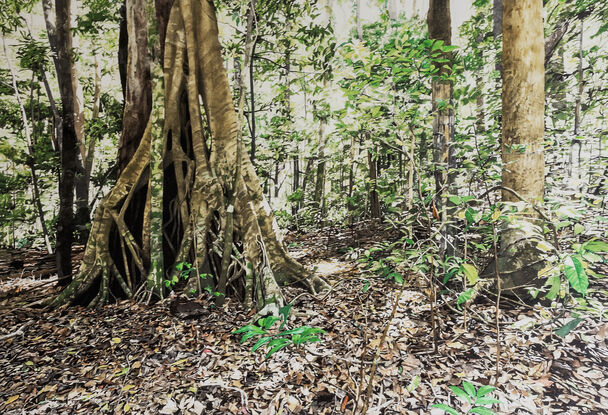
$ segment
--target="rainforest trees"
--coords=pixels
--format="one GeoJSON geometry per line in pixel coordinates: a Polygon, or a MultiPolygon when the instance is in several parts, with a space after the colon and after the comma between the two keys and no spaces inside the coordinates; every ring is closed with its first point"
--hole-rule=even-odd
{"type": "MultiPolygon", "coordinates": [[[[73,281],[50,305],[55,306],[75,302],[98,306],[108,302],[110,296],[163,296],[164,283],[186,263],[191,265],[196,288],[208,286],[222,298],[227,292],[235,295],[248,306],[271,307],[282,304],[281,284],[302,283],[313,293],[328,287],[325,283],[289,257],[277,233],[276,223],[240,137],[241,124],[234,106],[221,52],[214,6],[209,0],[157,0],[158,29],[164,60],[162,79],[153,77],[153,108],[136,151],[122,171],[115,186],[98,207],[80,271],[73,281]],[[171,13],[158,13],[161,7],[171,13]],[[136,199],[145,201],[137,207],[136,199]]],[[[129,12],[131,0],[127,0],[127,19],[134,17],[129,12]]],[[[127,22],[130,37],[135,28],[127,22]]]]}

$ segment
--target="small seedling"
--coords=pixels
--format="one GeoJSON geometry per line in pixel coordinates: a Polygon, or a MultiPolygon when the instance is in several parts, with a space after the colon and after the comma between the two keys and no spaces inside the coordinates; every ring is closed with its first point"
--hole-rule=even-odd
{"type": "Polygon", "coordinates": [[[495,413],[490,409],[493,404],[501,403],[499,400],[486,396],[488,394],[495,390],[495,387],[487,385],[482,386],[478,389],[471,383],[467,381],[463,381],[462,388],[455,386],[451,386],[449,387],[458,399],[468,404],[472,407],[465,412],[460,412],[456,409],[446,404],[435,404],[430,407],[440,409],[452,415],[470,414],[491,415],[495,415],[495,413]]]}
{"type": "Polygon", "coordinates": [[[233,334],[242,334],[241,344],[252,338],[259,337],[257,341],[251,348],[252,353],[265,345],[268,350],[265,358],[269,358],[271,355],[284,348],[291,345],[297,346],[306,343],[318,342],[322,340],[317,335],[326,332],[319,328],[303,326],[287,330],[282,330],[287,320],[291,304],[289,304],[279,309],[280,316],[273,315],[258,319],[257,324],[246,325],[234,331],[233,334]],[[282,321],[278,328],[273,330],[272,328],[278,321],[282,321]]]}

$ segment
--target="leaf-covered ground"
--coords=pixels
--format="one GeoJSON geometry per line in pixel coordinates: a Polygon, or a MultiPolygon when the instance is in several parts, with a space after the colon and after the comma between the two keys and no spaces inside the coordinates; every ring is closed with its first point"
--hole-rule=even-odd
{"type": "MultiPolygon", "coordinates": [[[[0,280],[0,414],[88,414],[92,413],[191,414],[360,414],[365,401],[373,359],[380,348],[367,414],[443,414],[429,405],[443,403],[467,410],[468,406],[457,401],[448,387],[468,380],[477,386],[494,384],[496,371],[496,339],[493,303],[486,299],[472,305],[466,318],[449,307],[439,305],[440,331],[438,354],[433,351],[429,305],[423,283],[410,278],[400,298],[384,344],[380,340],[401,287],[362,270],[346,247],[367,248],[394,235],[377,225],[363,224],[348,230],[325,229],[291,239],[292,254],[314,267],[335,286],[330,295],[314,298],[296,288],[286,289],[288,300],[295,300],[288,326],[313,326],[325,329],[324,341],[281,350],[266,360],[264,351],[249,353],[254,340],[241,344],[239,336],[231,333],[252,319],[236,303],[228,301],[222,310],[208,309],[205,303],[172,298],[152,306],[122,302],[94,312],[75,307],[60,311],[44,311],[29,304],[55,291],[49,280],[14,276],[0,280]]],[[[495,397],[502,402],[494,412],[506,414],[608,414],[608,324],[599,318],[589,317],[563,339],[553,332],[572,318],[567,313],[560,316],[542,307],[505,306],[501,319],[501,366],[495,397]]],[[[606,285],[603,280],[592,280],[598,301],[606,305],[606,285]]]]}

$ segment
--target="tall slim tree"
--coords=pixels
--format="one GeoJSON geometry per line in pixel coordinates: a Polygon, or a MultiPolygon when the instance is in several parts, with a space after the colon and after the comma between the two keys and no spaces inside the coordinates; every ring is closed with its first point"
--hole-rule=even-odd
{"type": "MultiPolygon", "coordinates": [[[[449,170],[452,166],[451,147],[454,135],[454,111],[452,105],[452,82],[445,78],[451,75],[452,68],[450,52],[438,53],[435,64],[439,69],[432,82],[433,139],[433,160],[435,172],[435,179],[437,196],[436,201],[438,210],[441,214],[441,220],[445,223],[450,215],[447,209],[447,195],[451,190],[449,170]]],[[[437,41],[442,41],[444,46],[451,46],[451,25],[450,0],[430,0],[427,18],[429,37],[437,41]]],[[[451,255],[453,244],[450,235],[450,228],[445,226],[443,252],[451,255]]]]}
{"type": "Polygon", "coordinates": [[[74,193],[76,174],[82,174],[82,166],[75,127],[74,96],[72,69],[72,47],[71,18],[71,0],[56,0],[56,35],[57,57],[56,64],[58,81],[62,104],[62,134],[59,138],[59,145],[61,166],[59,184],[59,208],[57,224],[56,245],[56,252],[59,281],[60,285],[68,284],[72,279],[71,249],[73,241],[74,225],[74,193]]]}
{"type": "MultiPolygon", "coordinates": [[[[136,152],[120,175],[115,186],[100,204],[96,213],[80,272],[74,280],[50,305],[56,306],[77,301],[93,306],[107,303],[111,293],[115,296],[133,296],[142,289],[163,296],[163,280],[176,274],[176,264],[190,263],[195,271],[195,278],[213,275],[203,281],[225,296],[229,282],[232,292],[248,306],[274,309],[283,302],[280,284],[301,283],[313,292],[328,288],[326,284],[289,256],[276,231],[276,224],[242,141],[242,124],[235,110],[222,57],[213,2],[206,0],[175,0],[171,7],[165,36],[160,29],[161,48],[164,52],[164,89],[159,78],[154,81],[153,110],[136,152]],[[125,214],[138,193],[145,194],[146,203],[136,220],[125,222],[125,214]],[[162,189],[155,179],[157,164],[149,162],[155,156],[158,139],[162,139],[162,189]],[[161,193],[160,211],[156,211],[154,202],[161,193]],[[164,120],[160,108],[164,107],[164,120]]],[[[243,100],[239,100],[239,114],[243,113],[243,100]]]]}

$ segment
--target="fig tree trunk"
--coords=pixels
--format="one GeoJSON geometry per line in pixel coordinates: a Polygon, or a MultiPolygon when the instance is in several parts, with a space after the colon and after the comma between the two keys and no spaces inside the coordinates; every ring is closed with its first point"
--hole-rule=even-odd
{"type": "Polygon", "coordinates": [[[316,293],[328,285],[289,256],[278,234],[277,226],[252,165],[240,139],[240,125],[231,95],[222,57],[214,6],[208,0],[176,0],[171,8],[165,34],[163,79],[153,76],[153,109],[137,150],[120,175],[116,184],[97,209],[80,271],[73,281],[50,305],[55,306],[76,302],[93,307],[107,303],[112,297],[161,298],[165,293],[165,282],[177,274],[177,264],[190,263],[193,270],[189,278],[199,282],[197,289],[207,287],[222,294],[233,294],[249,307],[272,309],[283,302],[280,285],[299,283],[316,293]],[[134,216],[132,202],[143,196],[146,203],[134,216]]]}

